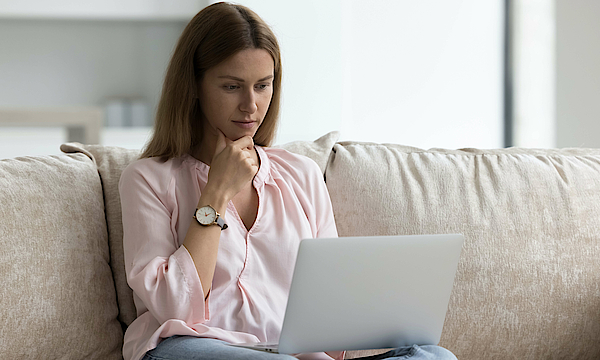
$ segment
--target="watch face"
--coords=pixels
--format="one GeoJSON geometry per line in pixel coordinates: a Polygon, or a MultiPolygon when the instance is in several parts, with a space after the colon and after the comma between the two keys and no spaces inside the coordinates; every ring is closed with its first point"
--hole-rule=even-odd
{"type": "Polygon", "coordinates": [[[214,223],[216,219],[216,212],[213,208],[208,206],[206,206],[199,208],[196,212],[196,217],[199,223],[203,225],[210,225],[214,223]]]}

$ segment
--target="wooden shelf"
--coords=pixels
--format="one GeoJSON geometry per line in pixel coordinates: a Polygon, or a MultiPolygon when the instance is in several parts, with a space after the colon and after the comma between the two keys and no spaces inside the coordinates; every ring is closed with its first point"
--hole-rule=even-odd
{"type": "Polygon", "coordinates": [[[6,108],[0,109],[0,126],[19,127],[27,126],[30,127],[66,127],[68,132],[68,141],[73,141],[88,144],[96,144],[100,143],[100,132],[103,125],[104,117],[103,110],[98,107],[82,107],[80,108],[31,109],[18,109],[14,108],[10,109],[6,108]]]}

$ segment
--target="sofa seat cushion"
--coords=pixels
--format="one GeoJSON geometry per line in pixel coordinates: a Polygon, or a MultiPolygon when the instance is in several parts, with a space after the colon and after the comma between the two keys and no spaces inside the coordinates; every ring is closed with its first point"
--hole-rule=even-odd
{"type": "Polygon", "coordinates": [[[5,359],[121,359],[122,329],[117,320],[118,310],[110,266],[102,190],[95,164],[83,154],[69,155],[20,158],[0,161],[0,271],[2,277],[0,317],[0,358],[5,359]]]}
{"type": "Polygon", "coordinates": [[[403,146],[344,142],[335,145],[326,176],[340,236],[367,235],[462,233],[466,237],[440,345],[447,347],[460,359],[504,359],[508,356],[524,359],[599,359],[600,352],[600,149],[533,150],[523,149],[477,150],[422,150],[403,146]],[[374,215],[365,219],[365,213],[374,215]]]}

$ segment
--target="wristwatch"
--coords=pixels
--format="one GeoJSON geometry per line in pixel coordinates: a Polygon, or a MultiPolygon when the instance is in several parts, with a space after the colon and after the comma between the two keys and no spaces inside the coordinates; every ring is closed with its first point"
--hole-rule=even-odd
{"type": "Polygon", "coordinates": [[[206,205],[197,209],[193,217],[195,218],[200,225],[204,226],[208,226],[216,224],[216,225],[220,226],[222,230],[228,229],[228,226],[218,212],[210,205],[206,205]]]}

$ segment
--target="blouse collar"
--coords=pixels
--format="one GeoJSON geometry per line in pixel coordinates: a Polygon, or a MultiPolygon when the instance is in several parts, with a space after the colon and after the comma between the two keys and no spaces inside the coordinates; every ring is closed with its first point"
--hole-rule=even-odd
{"type": "Polygon", "coordinates": [[[260,166],[258,171],[254,179],[254,184],[257,190],[264,185],[269,175],[271,166],[270,161],[263,147],[259,146],[255,146],[260,162],[260,166]]]}

